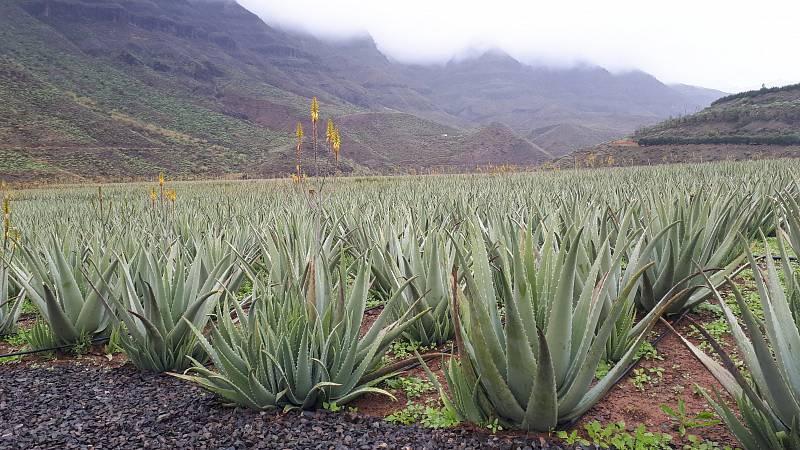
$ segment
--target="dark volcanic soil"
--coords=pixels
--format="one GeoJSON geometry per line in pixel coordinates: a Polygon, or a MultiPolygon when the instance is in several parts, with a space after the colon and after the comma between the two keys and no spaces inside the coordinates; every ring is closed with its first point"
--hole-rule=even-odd
{"type": "Polygon", "coordinates": [[[495,437],[463,430],[435,431],[414,426],[408,427],[391,425],[379,418],[344,413],[256,412],[222,406],[211,394],[167,375],[143,374],[129,367],[109,369],[92,365],[61,364],[45,367],[0,367],[0,449],[133,448],[205,448],[336,449],[409,448],[413,449],[486,448],[512,449],[563,448],[543,445],[536,439],[520,437],[495,437]]]}

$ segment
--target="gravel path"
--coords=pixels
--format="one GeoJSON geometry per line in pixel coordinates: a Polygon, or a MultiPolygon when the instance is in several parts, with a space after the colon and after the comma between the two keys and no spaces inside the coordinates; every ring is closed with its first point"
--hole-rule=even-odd
{"type": "Polygon", "coordinates": [[[0,366],[0,448],[50,449],[173,448],[205,449],[210,448],[232,449],[253,448],[286,449],[335,449],[410,448],[414,449],[485,448],[520,449],[559,448],[519,437],[495,437],[462,430],[435,431],[422,428],[391,425],[378,418],[363,417],[345,413],[310,412],[262,413],[222,406],[210,393],[168,376],[144,374],[127,367],[112,369],[71,364],[60,364],[42,368],[0,366]]]}

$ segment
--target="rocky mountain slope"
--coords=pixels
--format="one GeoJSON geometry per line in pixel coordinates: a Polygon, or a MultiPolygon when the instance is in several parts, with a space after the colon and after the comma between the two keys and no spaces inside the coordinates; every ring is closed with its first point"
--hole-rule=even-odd
{"type": "MultiPolygon", "coordinates": [[[[7,0],[0,4],[0,159],[0,177],[12,181],[71,181],[152,177],[159,169],[184,177],[285,175],[294,165],[293,125],[297,120],[306,121],[309,97],[320,98],[323,118],[331,117],[343,127],[343,171],[380,172],[438,169],[465,170],[476,165],[506,164],[533,165],[575,148],[600,142],[669,116],[697,109],[709,101],[708,92],[673,88],[644,73],[613,74],[596,67],[550,69],[525,65],[498,51],[442,65],[416,66],[399,64],[380,54],[371,38],[333,43],[272,27],[231,0],[7,0]]],[[[321,170],[332,169],[329,160],[321,170]]]]}

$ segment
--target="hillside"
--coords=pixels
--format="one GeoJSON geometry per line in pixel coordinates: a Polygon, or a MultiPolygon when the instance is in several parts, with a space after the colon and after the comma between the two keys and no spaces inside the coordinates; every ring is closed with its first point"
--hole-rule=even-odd
{"type": "Polygon", "coordinates": [[[460,171],[472,170],[477,166],[485,166],[497,164],[509,164],[527,166],[536,165],[552,158],[549,153],[532,143],[516,135],[505,125],[496,123],[467,132],[451,127],[436,124],[405,113],[386,114],[374,113],[347,115],[340,119],[344,145],[348,148],[354,159],[370,167],[378,168],[383,172],[403,171],[407,168],[426,169],[437,168],[460,171]],[[397,127],[392,133],[385,133],[391,127],[397,127]]]}
{"type": "Polygon", "coordinates": [[[694,114],[667,120],[655,125],[638,130],[631,138],[609,142],[574,152],[547,165],[564,168],[643,165],[672,163],[800,157],[800,83],[782,87],[756,90],[729,95],[716,100],[707,108],[694,114]]]}
{"type": "Polygon", "coordinates": [[[271,27],[232,0],[6,0],[0,8],[0,178],[20,182],[145,178],[162,169],[177,177],[286,175],[294,165],[293,127],[296,120],[306,121],[309,97],[319,97],[323,115],[342,123],[344,137],[342,170],[360,172],[472,167],[477,164],[535,164],[549,156],[632,132],[634,128],[704,105],[709,99],[697,92],[674,89],[643,73],[614,74],[597,67],[551,69],[524,65],[497,51],[443,65],[413,66],[399,64],[383,56],[370,38],[333,43],[271,27]]]}
{"type": "Polygon", "coordinates": [[[555,157],[559,157],[564,155],[575,149],[580,149],[593,146],[599,142],[608,142],[620,136],[620,132],[612,130],[597,128],[592,128],[575,124],[558,124],[535,129],[530,132],[528,136],[529,140],[536,143],[548,151],[555,157]]]}
{"type": "MultiPolygon", "coordinates": [[[[683,84],[671,84],[670,87],[674,90],[686,96],[695,100],[695,101],[703,103],[707,105],[722,97],[729,95],[724,92],[718,90],[705,88],[683,84]]],[[[685,111],[684,114],[691,112],[692,111],[685,111]]]]}
{"type": "Polygon", "coordinates": [[[755,144],[800,145],[800,83],[779,88],[750,91],[723,97],[715,101],[708,107],[697,113],[668,120],[655,125],[638,130],[634,135],[634,139],[642,145],[675,144],[755,144]]]}
{"type": "Polygon", "coordinates": [[[678,92],[649,75],[641,72],[613,74],[599,67],[583,66],[567,69],[528,66],[499,51],[490,51],[476,58],[451,62],[441,67],[426,67],[417,69],[415,76],[426,81],[431,89],[431,97],[457,118],[470,123],[502,122],[525,134],[536,128],[561,124],[579,124],[586,127],[615,130],[621,135],[629,133],[638,126],[656,122],[666,117],[687,111],[694,111],[708,104],[678,92]]]}

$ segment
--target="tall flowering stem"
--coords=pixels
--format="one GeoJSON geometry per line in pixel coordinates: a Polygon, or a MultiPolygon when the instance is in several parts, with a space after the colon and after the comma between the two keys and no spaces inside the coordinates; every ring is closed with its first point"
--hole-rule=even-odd
{"type": "Polygon", "coordinates": [[[162,215],[165,214],[165,200],[164,196],[165,182],[165,175],[162,170],[159,174],[158,183],[159,181],[159,199],[161,207],[162,215]]]}
{"type": "Polygon", "coordinates": [[[313,97],[312,99],[310,115],[312,123],[312,138],[314,155],[315,171],[315,176],[318,176],[317,144],[317,125],[319,118],[319,104],[317,98],[313,97]]]}
{"type": "Polygon", "coordinates": [[[302,142],[304,134],[303,129],[301,122],[297,122],[296,127],[296,137],[297,141],[296,148],[296,175],[298,182],[302,177],[301,159],[302,153],[302,142]]]}
{"type": "Polygon", "coordinates": [[[332,132],[332,139],[331,146],[337,165],[337,170],[338,168],[340,151],[341,147],[341,138],[340,133],[338,128],[334,128],[332,132]]]}
{"type": "Polygon", "coordinates": [[[155,189],[156,188],[152,188],[149,194],[149,196],[151,203],[151,207],[153,211],[155,211],[156,203],[156,202],[158,195],[155,189]]]}
{"type": "Polygon", "coordinates": [[[335,131],[334,125],[332,120],[330,117],[327,121],[326,132],[326,142],[330,150],[332,151],[333,136],[335,131]]]}
{"type": "Polygon", "coordinates": [[[11,227],[11,219],[10,198],[9,194],[4,194],[2,203],[3,215],[3,241],[4,249],[8,249],[8,241],[10,233],[11,227]]]}

